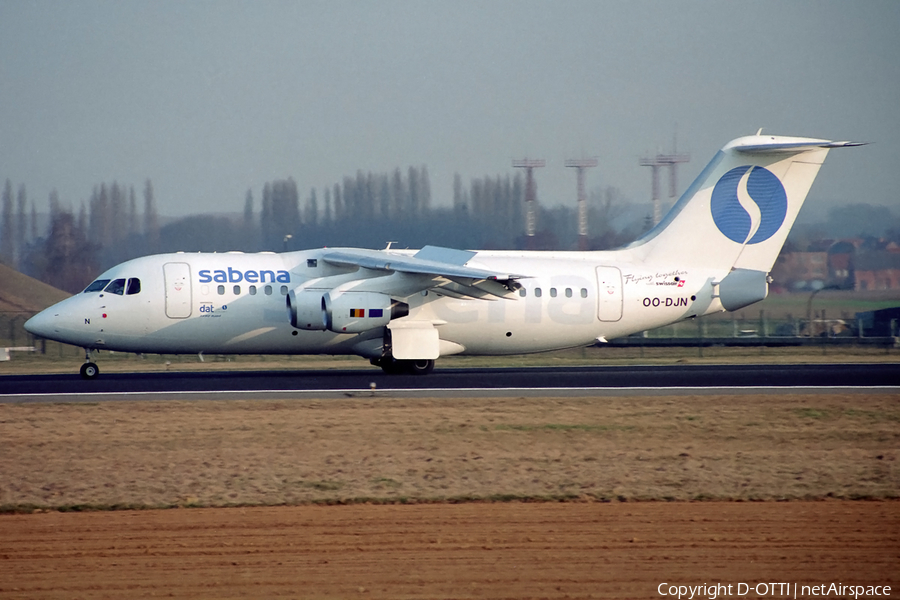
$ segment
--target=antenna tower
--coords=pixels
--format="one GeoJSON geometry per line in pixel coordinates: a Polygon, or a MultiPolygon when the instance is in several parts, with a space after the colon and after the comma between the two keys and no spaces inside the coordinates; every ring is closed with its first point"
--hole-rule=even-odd
{"type": "Polygon", "coordinates": [[[588,249],[588,225],[586,199],[584,180],[586,168],[596,167],[599,162],[595,159],[571,159],[565,161],[565,166],[577,169],[578,218],[578,249],[583,251],[588,249]]]}
{"type": "Polygon", "coordinates": [[[512,166],[515,168],[524,168],[526,171],[526,187],[525,191],[526,213],[526,231],[527,241],[529,249],[534,249],[534,238],[536,231],[536,190],[532,171],[536,168],[541,168],[545,166],[545,160],[541,159],[527,159],[512,160],[512,166]]]}

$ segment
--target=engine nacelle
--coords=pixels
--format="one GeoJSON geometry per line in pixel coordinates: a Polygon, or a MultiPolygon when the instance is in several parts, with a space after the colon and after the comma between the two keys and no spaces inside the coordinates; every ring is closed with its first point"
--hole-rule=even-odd
{"type": "Polygon", "coordinates": [[[760,271],[739,268],[730,272],[718,285],[718,292],[721,304],[728,311],[735,311],[754,303],[764,300],[767,296],[768,288],[768,273],[760,271]]]}
{"type": "Polygon", "coordinates": [[[325,324],[328,330],[339,333],[360,333],[378,327],[384,326],[392,319],[392,298],[388,295],[375,292],[354,292],[326,293],[323,297],[323,302],[325,317],[325,324]]]}
{"type": "Polygon", "coordinates": [[[290,324],[295,328],[306,330],[327,330],[324,294],[322,290],[292,290],[286,297],[286,302],[290,324]]]}

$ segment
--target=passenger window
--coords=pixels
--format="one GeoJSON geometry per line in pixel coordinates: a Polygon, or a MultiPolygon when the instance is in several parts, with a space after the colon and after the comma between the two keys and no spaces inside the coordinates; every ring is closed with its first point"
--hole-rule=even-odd
{"type": "Polygon", "coordinates": [[[139,294],[141,290],[141,284],[140,279],[136,278],[129,278],[127,284],[126,295],[132,295],[139,294]]]}
{"type": "Polygon", "coordinates": [[[90,284],[84,291],[84,293],[97,292],[101,291],[108,284],[110,280],[104,279],[102,280],[97,280],[90,284]]]}
{"type": "Polygon", "coordinates": [[[287,286],[281,286],[280,292],[281,290],[281,295],[286,296],[288,295],[288,290],[287,286]]]}
{"type": "Polygon", "coordinates": [[[255,295],[257,294],[257,290],[256,286],[252,285],[250,286],[249,287],[249,294],[251,295],[255,295]]]}
{"type": "Polygon", "coordinates": [[[541,288],[535,288],[535,297],[539,297],[538,298],[542,297],[542,292],[541,288]]]}
{"type": "Polygon", "coordinates": [[[526,289],[525,288],[521,288],[519,291],[520,298],[521,297],[526,297],[527,293],[526,289]]]}
{"type": "Polygon", "coordinates": [[[105,287],[104,292],[119,295],[123,295],[125,290],[126,280],[123,278],[114,280],[105,287]]]}
{"type": "Polygon", "coordinates": [[[307,259],[307,267],[310,268],[316,268],[317,266],[317,259],[307,259]]]}
{"type": "Polygon", "coordinates": [[[266,285],[264,290],[266,295],[272,295],[272,286],[268,285],[266,285]]]}
{"type": "Polygon", "coordinates": [[[223,285],[219,285],[217,288],[217,293],[220,295],[224,295],[225,293],[225,286],[223,285]]]}
{"type": "Polygon", "coordinates": [[[555,288],[550,288],[550,296],[554,298],[557,297],[557,289],[555,288]]]}
{"type": "Polygon", "coordinates": [[[241,293],[241,286],[237,285],[236,284],[233,288],[233,291],[234,295],[240,295],[241,293]]]}
{"type": "Polygon", "coordinates": [[[581,297],[583,298],[587,298],[588,296],[588,292],[586,288],[582,288],[581,291],[581,297]]]}
{"type": "Polygon", "coordinates": [[[566,288],[565,292],[565,296],[568,298],[572,298],[573,296],[573,292],[571,288],[566,288]]]}

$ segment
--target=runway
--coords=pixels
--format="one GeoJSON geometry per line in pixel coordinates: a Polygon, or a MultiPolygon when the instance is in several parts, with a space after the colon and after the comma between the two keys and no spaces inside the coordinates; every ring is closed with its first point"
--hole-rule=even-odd
{"type": "Polygon", "coordinates": [[[806,364],[802,365],[716,365],[568,367],[437,369],[429,376],[387,375],[378,370],[333,370],[140,373],[109,373],[91,381],[82,380],[78,375],[33,375],[0,377],[0,402],[55,401],[62,399],[104,398],[109,400],[142,397],[191,399],[237,397],[283,397],[287,395],[319,395],[323,397],[366,394],[414,396],[466,396],[476,392],[490,396],[530,395],[554,393],[565,395],[601,394],[728,393],[782,391],[876,390],[889,393],[900,392],[900,364],[806,364]]]}

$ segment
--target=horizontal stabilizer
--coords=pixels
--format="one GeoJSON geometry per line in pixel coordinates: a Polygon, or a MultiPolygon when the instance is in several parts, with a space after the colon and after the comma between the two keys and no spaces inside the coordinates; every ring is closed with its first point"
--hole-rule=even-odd
{"type": "Polygon", "coordinates": [[[751,137],[739,138],[724,148],[747,154],[790,153],[797,153],[818,148],[832,149],[833,148],[863,146],[867,142],[833,141],[796,138],[788,138],[772,136],[749,136],[751,137]]]}

